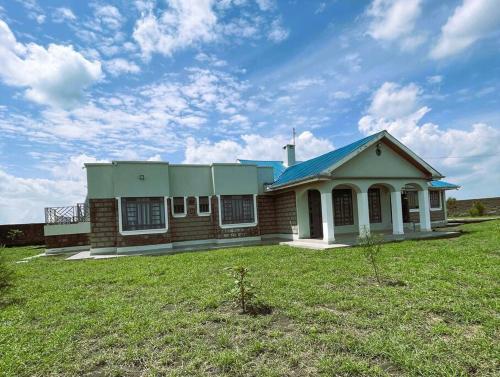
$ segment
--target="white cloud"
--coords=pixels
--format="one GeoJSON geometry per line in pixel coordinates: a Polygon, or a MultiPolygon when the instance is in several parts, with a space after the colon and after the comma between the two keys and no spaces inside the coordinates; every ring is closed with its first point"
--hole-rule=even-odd
{"type": "MultiPolygon", "coordinates": [[[[206,140],[198,141],[192,137],[187,139],[184,163],[234,162],[239,158],[245,159],[276,160],[283,160],[283,152],[282,147],[291,141],[285,135],[278,135],[271,137],[266,137],[255,134],[247,134],[241,136],[241,140],[237,141],[233,140],[223,140],[216,142],[211,142],[206,140]]],[[[333,145],[326,139],[318,138],[308,131],[304,131],[297,137],[296,144],[297,160],[305,160],[319,155],[325,153],[334,149],[333,145]]]]}
{"type": "Polygon", "coordinates": [[[475,123],[468,129],[445,128],[432,123],[422,123],[423,117],[432,110],[428,107],[420,105],[420,96],[424,93],[414,84],[403,86],[393,83],[386,82],[375,93],[368,111],[359,121],[359,130],[366,135],[385,129],[396,137],[435,167],[442,173],[449,176],[449,180],[462,185],[463,189],[462,195],[467,196],[493,195],[500,175],[500,156],[497,149],[500,144],[500,129],[482,123],[475,123]]]}
{"type": "Polygon", "coordinates": [[[140,72],[140,67],[136,64],[125,59],[121,58],[117,58],[104,62],[104,66],[106,70],[114,76],[117,76],[124,73],[131,73],[135,74],[140,72]]]}
{"type": "Polygon", "coordinates": [[[148,59],[154,52],[169,56],[176,50],[185,48],[199,42],[205,42],[213,40],[215,37],[214,28],[218,19],[213,9],[213,0],[200,0],[192,1],[170,0],[168,9],[158,17],[150,10],[138,20],[134,28],[133,37],[140,47],[144,58],[148,59]]]}
{"type": "Polygon", "coordinates": [[[57,23],[61,23],[67,21],[72,21],[76,20],[76,17],[71,9],[65,7],[61,7],[55,9],[52,15],[53,21],[57,23]]]}
{"type": "Polygon", "coordinates": [[[479,39],[487,37],[500,28],[500,7],[497,0],[464,0],[462,4],[456,8],[453,14],[447,21],[441,30],[441,34],[437,43],[431,51],[430,56],[435,59],[442,59],[460,53],[479,39]]]}
{"type": "Polygon", "coordinates": [[[52,206],[70,206],[84,201],[86,194],[86,177],[83,162],[99,162],[95,157],[82,154],[71,157],[60,165],[50,168],[51,178],[21,178],[0,169],[0,195],[3,203],[0,207],[0,223],[19,223],[44,222],[44,208],[52,206]]]}
{"type": "Polygon", "coordinates": [[[101,78],[101,64],[97,61],[90,61],[74,50],[71,45],[67,46],[51,44],[47,48],[33,43],[26,44],[18,43],[15,37],[6,23],[0,20],[0,56],[2,56],[2,63],[0,67],[0,76],[7,85],[27,88],[25,94],[27,98],[38,103],[64,107],[70,106],[81,100],[83,94],[83,90],[101,78]]]}
{"type": "Polygon", "coordinates": [[[120,12],[116,7],[109,5],[95,5],[94,13],[95,17],[99,20],[101,24],[105,25],[107,28],[115,30],[120,29],[124,21],[124,18],[120,12]]]}
{"type": "Polygon", "coordinates": [[[324,80],[320,78],[303,78],[295,81],[285,86],[286,89],[294,91],[298,91],[303,90],[312,86],[319,86],[324,84],[324,80]]]}
{"type": "Polygon", "coordinates": [[[259,7],[262,11],[268,11],[274,9],[276,5],[275,0],[256,0],[257,3],[259,7]]]}
{"type": "Polygon", "coordinates": [[[430,84],[440,84],[443,80],[443,76],[439,75],[435,75],[427,77],[427,82],[430,84]]]}
{"type": "Polygon", "coordinates": [[[370,24],[368,33],[375,39],[379,40],[394,40],[410,33],[413,29],[417,18],[420,14],[421,0],[374,0],[368,9],[367,14],[373,18],[370,24]]]}
{"type": "Polygon", "coordinates": [[[289,30],[288,30],[283,27],[281,19],[276,19],[272,21],[268,35],[268,39],[272,41],[272,42],[279,43],[283,41],[288,38],[289,34],[289,30]]]}
{"type": "Polygon", "coordinates": [[[421,13],[421,0],[373,0],[366,13],[371,19],[368,29],[368,33],[373,39],[384,41],[399,41],[401,45],[401,49],[405,51],[409,51],[413,50],[424,42],[426,38],[424,34],[418,34],[413,31],[417,20],[421,13]]]}
{"type": "Polygon", "coordinates": [[[404,86],[391,82],[386,82],[374,93],[369,110],[369,113],[380,118],[397,118],[408,114],[414,111],[418,105],[418,100],[421,90],[417,85],[411,84],[404,86]]]}

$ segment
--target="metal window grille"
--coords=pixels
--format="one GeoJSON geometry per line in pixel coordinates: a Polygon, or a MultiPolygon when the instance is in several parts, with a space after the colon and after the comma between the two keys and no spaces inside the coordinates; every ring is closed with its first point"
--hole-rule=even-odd
{"type": "Polygon", "coordinates": [[[381,223],[382,221],[381,205],[380,194],[380,188],[372,188],[368,190],[368,194],[369,214],[371,223],[381,223]]]}
{"type": "Polygon", "coordinates": [[[185,202],[184,197],[174,197],[173,200],[173,206],[174,214],[184,214],[185,212],[185,202]]]}
{"type": "Polygon", "coordinates": [[[255,222],[254,205],[254,199],[253,195],[222,195],[221,200],[222,224],[236,224],[251,223],[255,222]]]}
{"type": "Polygon", "coordinates": [[[332,191],[332,195],[334,207],[334,221],[335,225],[354,225],[352,194],[352,189],[336,189],[332,191]]]}
{"type": "Polygon", "coordinates": [[[207,196],[200,196],[198,199],[199,208],[199,212],[202,213],[206,213],[210,212],[209,199],[209,197],[207,196]]]}
{"type": "Polygon", "coordinates": [[[440,206],[440,192],[438,191],[429,191],[429,195],[430,203],[431,208],[439,208],[440,206]]]}
{"type": "Polygon", "coordinates": [[[416,191],[408,191],[406,192],[408,203],[409,209],[418,209],[419,207],[418,196],[418,192],[416,191]]]}
{"type": "Polygon", "coordinates": [[[160,229],[165,228],[165,214],[164,199],[161,197],[152,197],[148,198],[121,198],[122,214],[122,227],[124,231],[139,230],[160,229]]]}

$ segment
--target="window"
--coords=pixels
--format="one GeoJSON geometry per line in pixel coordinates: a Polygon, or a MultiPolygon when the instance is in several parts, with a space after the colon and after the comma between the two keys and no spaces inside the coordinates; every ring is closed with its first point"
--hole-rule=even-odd
{"type": "Polygon", "coordinates": [[[380,188],[372,188],[368,190],[368,195],[369,213],[370,223],[381,223],[382,221],[381,207],[380,194],[380,188]]]}
{"type": "Polygon", "coordinates": [[[332,195],[334,208],[334,221],[335,225],[339,226],[344,225],[354,225],[353,209],[352,194],[352,189],[336,189],[332,191],[332,195]]]}
{"type": "Polygon", "coordinates": [[[255,223],[254,202],[254,195],[223,195],[220,197],[221,201],[221,224],[225,225],[230,224],[240,224],[255,223]]]}
{"type": "Polygon", "coordinates": [[[408,191],[406,192],[408,203],[409,209],[412,210],[416,210],[419,208],[418,199],[418,192],[416,191],[408,191]]]}
{"type": "Polygon", "coordinates": [[[201,214],[209,214],[210,212],[210,208],[209,197],[207,196],[201,196],[199,197],[198,198],[198,213],[201,214]]]}
{"type": "Polygon", "coordinates": [[[157,229],[166,229],[165,216],[165,205],[163,197],[150,197],[148,198],[121,198],[122,231],[146,230],[157,229]]]}
{"type": "Polygon", "coordinates": [[[441,209],[441,204],[440,199],[441,193],[438,191],[429,191],[429,193],[430,205],[431,209],[441,209]]]}
{"type": "Polygon", "coordinates": [[[185,198],[183,197],[174,197],[173,200],[173,214],[176,215],[184,215],[186,214],[185,209],[185,198]]]}

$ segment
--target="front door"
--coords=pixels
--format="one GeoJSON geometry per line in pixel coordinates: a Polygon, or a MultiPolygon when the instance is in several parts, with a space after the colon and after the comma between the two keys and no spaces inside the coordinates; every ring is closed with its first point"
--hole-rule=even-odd
{"type": "Polygon", "coordinates": [[[322,221],[321,204],[321,196],[318,190],[309,190],[308,193],[309,217],[310,231],[310,238],[317,238],[322,239],[323,237],[322,221]]]}
{"type": "Polygon", "coordinates": [[[403,222],[405,223],[409,223],[410,221],[410,217],[409,204],[407,194],[406,192],[402,192],[401,195],[402,208],[403,222]]]}

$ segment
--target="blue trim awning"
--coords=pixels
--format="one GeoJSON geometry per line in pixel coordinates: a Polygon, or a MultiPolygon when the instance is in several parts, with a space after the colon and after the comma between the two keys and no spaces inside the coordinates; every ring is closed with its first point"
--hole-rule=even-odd
{"type": "Polygon", "coordinates": [[[446,189],[459,189],[460,187],[460,186],[455,184],[443,181],[433,181],[429,182],[429,187],[433,188],[446,189]]]}

